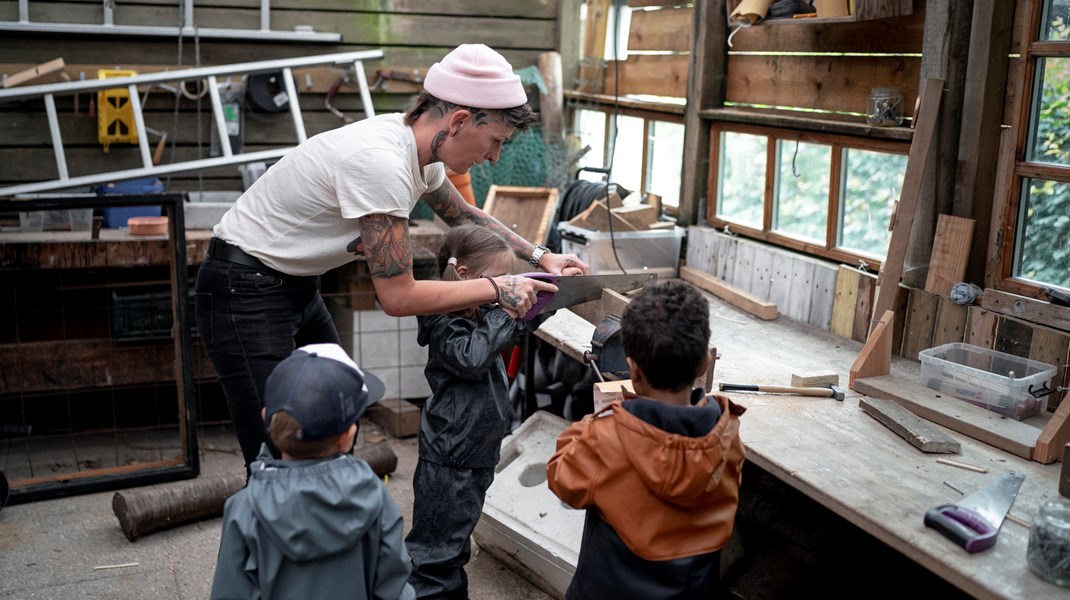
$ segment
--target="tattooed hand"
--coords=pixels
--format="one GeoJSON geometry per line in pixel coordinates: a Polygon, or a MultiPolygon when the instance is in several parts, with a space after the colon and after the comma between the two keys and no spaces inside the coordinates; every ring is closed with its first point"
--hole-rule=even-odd
{"type": "Polygon", "coordinates": [[[555,292],[559,289],[555,285],[542,281],[515,275],[506,275],[493,278],[499,290],[498,304],[513,316],[513,312],[517,318],[525,315],[535,303],[538,291],[548,291],[555,292]]]}

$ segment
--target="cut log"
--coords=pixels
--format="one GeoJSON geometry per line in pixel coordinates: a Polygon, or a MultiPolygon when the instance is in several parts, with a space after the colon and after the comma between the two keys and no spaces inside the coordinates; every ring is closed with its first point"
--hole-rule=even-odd
{"type": "Polygon", "coordinates": [[[861,397],[858,404],[862,410],[875,418],[894,432],[922,451],[928,453],[956,454],[961,452],[961,443],[946,434],[931,423],[919,417],[891,400],[876,398],[861,397]]]}
{"type": "MultiPolygon", "coordinates": [[[[121,491],[114,494],[112,502],[113,511],[126,538],[132,542],[147,534],[164,529],[222,515],[226,500],[244,486],[246,479],[244,474],[235,473],[223,476],[207,477],[165,485],[121,491]]],[[[355,450],[354,455],[368,463],[377,476],[381,477],[397,469],[397,457],[390,445],[384,442],[364,446],[355,450]]]]}

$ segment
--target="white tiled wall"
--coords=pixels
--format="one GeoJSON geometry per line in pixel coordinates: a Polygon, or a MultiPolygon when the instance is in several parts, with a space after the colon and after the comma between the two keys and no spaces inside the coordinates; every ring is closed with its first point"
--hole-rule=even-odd
{"type": "Polygon", "coordinates": [[[366,368],[384,381],[386,388],[385,398],[424,399],[431,393],[423,373],[427,358],[427,349],[417,344],[417,317],[391,317],[379,310],[354,312],[354,358],[362,368],[366,368]]]}

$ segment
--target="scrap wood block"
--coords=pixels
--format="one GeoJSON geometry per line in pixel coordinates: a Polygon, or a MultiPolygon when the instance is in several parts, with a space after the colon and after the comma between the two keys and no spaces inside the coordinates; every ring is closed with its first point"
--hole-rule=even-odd
{"type": "Polygon", "coordinates": [[[623,400],[625,392],[634,394],[634,390],[630,379],[624,380],[597,382],[594,384],[593,393],[594,412],[596,413],[610,403],[623,400]]]}
{"type": "MultiPolygon", "coordinates": [[[[604,200],[597,200],[581,213],[569,221],[570,224],[580,228],[596,231],[608,231],[609,227],[610,219],[604,200]]],[[[634,226],[615,212],[613,212],[613,229],[620,231],[636,231],[634,226]]]]}
{"type": "Polygon", "coordinates": [[[839,384],[839,376],[838,372],[831,370],[816,370],[807,372],[793,373],[791,377],[791,386],[796,387],[821,387],[839,384]]]}
{"type": "Polygon", "coordinates": [[[934,424],[919,417],[901,406],[892,400],[876,398],[862,397],[858,400],[860,408],[922,451],[928,453],[961,453],[961,443],[934,426],[934,424]]]}
{"type": "Polygon", "coordinates": [[[70,78],[66,71],[66,67],[63,58],[57,58],[52,60],[8,76],[4,82],[3,88],[10,88],[25,85],[36,85],[64,81],[69,81],[70,78]]]}
{"type": "Polygon", "coordinates": [[[421,409],[407,400],[396,398],[392,399],[384,399],[368,407],[364,414],[367,418],[378,425],[387,433],[396,438],[410,437],[419,434],[421,409]]]}
{"type": "Polygon", "coordinates": [[[639,230],[648,228],[657,221],[659,214],[655,206],[647,204],[615,207],[611,210],[613,213],[629,223],[634,229],[639,230]]]}

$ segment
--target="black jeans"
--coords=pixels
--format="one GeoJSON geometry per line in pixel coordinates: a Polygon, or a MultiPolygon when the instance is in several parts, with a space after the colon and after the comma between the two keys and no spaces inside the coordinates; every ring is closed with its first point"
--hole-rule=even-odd
{"type": "MultiPolygon", "coordinates": [[[[257,268],[212,257],[211,250],[198,273],[195,290],[195,308],[198,331],[216,371],[223,389],[246,465],[255,460],[261,446],[267,439],[261,413],[265,383],[275,365],[290,355],[296,347],[314,343],[340,343],[338,332],[319,293],[319,278],[287,275],[267,268],[257,268]]],[[[279,454],[272,446],[272,454],[279,454]]]]}

